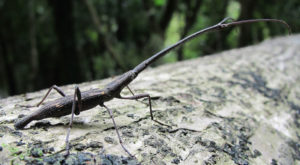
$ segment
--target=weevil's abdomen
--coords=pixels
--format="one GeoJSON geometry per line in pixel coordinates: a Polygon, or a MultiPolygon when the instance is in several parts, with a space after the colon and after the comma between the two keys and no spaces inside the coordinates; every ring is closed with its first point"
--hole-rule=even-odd
{"type": "MultiPolygon", "coordinates": [[[[32,121],[35,120],[39,120],[52,117],[58,117],[65,116],[71,114],[73,101],[73,95],[69,95],[64,97],[63,97],[47,103],[42,107],[31,114],[27,116],[26,116],[18,121],[14,125],[16,129],[21,129],[23,128],[32,121]]],[[[83,92],[82,93],[82,107],[81,111],[89,110],[90,109],[98,105],[101,101],[104,94],[102,90],[94,89],[93,89],[83,92]]],[[[75,113],[78,108],[78,103],[76,100],[75,113]]]]}
{"type": "MultiPolygon", "coordinates": [[[[23,128],[32,121],[35,120],[39,120],[52,117],[58,117],[67,115],[71,113],[71,106],[67,106],[65,105],[61,107],[56,107],[55,105],[53,106],[46,105],[31,114],[26,116],[22,118],[18,121],[14,125],[16,129],[21,129],[23,128]]],[[[57,105],[59,105],[58,103],[57,105]]]]}
{"type": "Polygon", "coordinates": [[[39,120],[52,117],[59,117],[71,114],[71,112],[72,102],[71,97],[67,97],[59,99],[58,99],[48,103],[31,114],[24,117],[15,123],[15,125],[14,125],[16,129],[21,129],[23,128],[32,121],[35,120],[39,120]]]}

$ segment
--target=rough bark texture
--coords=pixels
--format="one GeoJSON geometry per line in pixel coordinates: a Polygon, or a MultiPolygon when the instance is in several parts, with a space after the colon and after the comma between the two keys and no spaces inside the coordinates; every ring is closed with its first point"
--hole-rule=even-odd
{"type": "MultiPolygon", "coordinates": [[[[110,164],[119,162],[121,164],[176,164],[300,164],[300,100],[300,36],[296,35],[267,41],[258,45],[224,52],[211,56],[183,62],[161,66],[154,69],[149,69],[140,75],[131,85],[136,94],[149,93],[153,98],[153,105],[155,118],[173,126],[172,129],[159,125],[151,121],[147,101],[143,100],[144,104],[140,102],[115,99],[107,103],[108,107],[112,108],[125,145],[136,157],[138,161],[129,159],[119,144],[111,119],[105,110],[99,107],[86,111],[75,117],[74,124],[71,133],[72,154],[64,163],[97,162],[97,164],[110,164]]],[[[46,90],[7,98],[0,101],[0,143],[2,147],[0,154],[0,164],[6,164],[10,161],[24,163],[50,162],[62,163],[65,144],[65,138],[69,116],[44,120],[30,123],[25,130],[15,130],[13,124],[18,117],[34,112],[38,108],[20,108],[18,104],[32,105],[38,102],[46,92],[46,90]]],[[[101,88],[112,79],[90,82],[78,85],[82,91],[96,87],[101,88]]],[[[74,85],[61,87],[67,93],[73,93],[74,85]]],[[[54,92],[46,100],[52,100],[61,96],[54,92]]],[[[124,90],[122,95],[131,95],[128,91],[124,90]]]]}

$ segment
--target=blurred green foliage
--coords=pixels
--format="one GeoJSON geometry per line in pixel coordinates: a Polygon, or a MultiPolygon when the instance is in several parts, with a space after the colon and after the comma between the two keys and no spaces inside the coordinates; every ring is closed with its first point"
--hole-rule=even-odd
{"type": "MultiPolygon", "coordinates": [[[[168,45],[172,44],[189,34],[214,24],[226,17],[231,17],[235,19],[270,18],[283,19],[292,27],[293,33],[299,32],[300,1],[296,0],[285,1],[275,0],[271,2],[260,0],[225,0],[221,1],[211,0],[192,0],[188,1],[180,0],[125,0],[84,0],[78,1],[66,0],[62,1],[56,0],[0,0],[0,78],[0,97],[17,94],[49,87],[54,84],[59,85],[95,80],[119,74],[128,70],[168,45]]],[[[288,34],[282,25],[271,23],[257,23],[203,35],[187,43],[179,49],[174,50],[157,63],[174,62],[210,54],[228,49],[254,44],[272,36],[288,34]]]]}

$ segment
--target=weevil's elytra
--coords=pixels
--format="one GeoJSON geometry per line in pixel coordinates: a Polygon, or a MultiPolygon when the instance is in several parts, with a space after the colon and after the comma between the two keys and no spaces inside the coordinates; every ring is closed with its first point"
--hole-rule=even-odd
{"type": "Polygon", "coordinates": [[[71,114],[70,122],[69,123],[69,127],[66,138],[66,156],[70,155],[69,154],[69,140],[70,130],[72,125],[74,114],[78,115],[82,111],[88,110],[98,105],[105,108],[108,112],[113,122],[119,141],[121,146],[128,155],[133,156],[124,146],[121,138],[112,112],[104,103],[113,99],[113,98],[135,100],[143,98],[147,98],[149,102],[149,106],[151,119],[161,125],[168,126],[168,125],[154,119],[152,112],[151,100],[149,94],[142,94],[134,95],[132,91],[128,88],[133,95],[134,96],[121,96],[121,91],[126,87],[146,68],[150,65],[173,49],[198,36],[204,33],[214,31],[221,30],[226,28],[243,24],[253,23],[260,22],[274,22],[282,24],[287,27],[290,33],[290,29],[287,23],[281,20],[273,19],[254,19],[248,20],[234,21],[230,18],[225,18],[219,23],[194,33],[182,39],[176,43],[166,48],[155,54],[138,65],[133,69],[127,72],[120,76],[110,83],[106,85],[105,89],[92,89],[87,91],[81,92],[76,85],[74,95],[65,95],[61,89],[54,85],[50,88],[45,96],[37,105],[38,106],[43,102],[48,95],[52,88],[64,97],[62,97],[55,100],[47,103],[42,107],[36,111],[29,115],[23,118],[15,123],[15,128],[20,129],[24,128],[27,124],[34,120],[40,120],[45,118],[54,117],[59,117],[71,114]],[[233,22],[226,23],[229,19],[233,22]]]}

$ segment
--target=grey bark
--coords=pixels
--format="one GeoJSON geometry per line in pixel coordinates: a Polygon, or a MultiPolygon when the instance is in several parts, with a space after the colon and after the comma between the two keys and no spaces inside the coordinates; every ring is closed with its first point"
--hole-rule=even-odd
{"type": "MultiPolygon", "coordinates": [[[[177,63],[164,65],[153,69],[149,69],[140,75],[131,85],[136,94],[149,93],[153,98],[154,117],[172,126],[172,129],[157,124],[151,121],[147,101],[143,100],[144,104],[135,101],[113,100],[105,105],[112,108],[125,145],[136,157],[139,163],[144,164],[283,164],[300,164],[300,158],[300,100],[300,35],[273,39],[254,46],[223,52],[215,55],[177,63]]],[[[22,163],[33,161],[59,161],[64,150],[66,133],[69,116],[53,119],[48,119],[30,123],[25,130],[14,130],[13,125],[18,116],[27,115],[38,108],[20,108],[18,104],[32,105],[39,102],[46,90],[7,98],[0,100],[0,143],[3,149],[0,153],[0,164],[5,164],[10,161],[22,163]]],[[[71,134],[72,155],[68,158],[67,162],[93,161],[94,158],[97,164],[125,160],[129,164],[137,164],[137,161],[128,159],[126,154],[118,143],[116,134],[109,116],[103,108],[97,107],[75,117],[74,123],[71,134]]],[[[112,79],[96,81],[78,84],[82,91],[92,88],[101,88],[112,79]]],[[[61,88],[67,93],[72,94],[74,89],[74,85],[69,85],[61,88]]],[[[61,96],[53,92],[47,100],[52,100],[61,96]]],[[[129,91],[124,90],[122,95],[130,95],[129,91]]]]}

